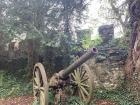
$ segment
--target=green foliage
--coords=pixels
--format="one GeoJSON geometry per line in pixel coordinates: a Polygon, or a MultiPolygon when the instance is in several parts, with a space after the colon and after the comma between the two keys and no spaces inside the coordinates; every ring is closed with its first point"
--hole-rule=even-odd
{"type": "MultiPolygon", "coordinates": [[[[81,101],[80,98],[76,96],[69,96],[67,97],[66,98],[66,104],[64,105],[86,105],[83,101],[82,103],[82,99],[81,101]]],[[[49,90],[49,105],[54,105],[54,95],[53,91],[49,90]]],[[[33,105],[39,105],[39,101],[35,100],[34,101],[32,104],[33,105]]],[[[60,103],[59,101],[58,105],[62,105],[61,101],[60,103]]]]}
{"type": "MultiPolygon", "coordinates": [[[[54,96],[53,91],[49,90],[49,105],[54,105],[54,96]]],[[[39,101],[38,100],[34,100],[32,104],[33,105],[39,105],[39,101]]]]}
{"type": "MultiPolygon", "coordinates": [[[[11,0],[7,2],[7,0],[2,0],[0,3],[1,10],[0,13],[1,17],[0,18],[0,34],[4,32],[4,37],[7,37],[3,40],[8,40],[9,43],[13,38],[20,38],[20,34],[26,33],[26,37],[27,39],[40,38],[42,43],[41,42],[42,46],[48,46],[57,47],[61,44],[59,44],[61,40],[64,35],[62,34],[66,34],[69,37],[66,33],[68,33],[65,31],[67,31],[71,32],[71,28],[70,28],[72,24],[69,24],[73,21],[79,23],[83,17],[85,20],[85,17],[83,13],[86,9],[87,5],[87,1],[85,0],[81,0],[77,2],[77,0],[67,1],[69,0],[21,0],[17,0],[15,1],[11,0]]],[[[67,48],[69,41],[71,43],[69,39],[67,38],[67,42],[62,44],[63,45],[67,45],[67,46],[62,46],[67,48]]],[[[72,33],[70,33],[70,36],[72,36],[72,33]]],[[[7,42],[3,43],[6,44],[6,43],[7,42]]],[[[78,23],[77,25],[78,28],[78,23]]]]}
{"type": "MultiPolygon", "coordinates": [[[[80,98],[75,96],[71,97],[70,98],[69,96],[68,101],[66,105],[86,105],[83,101],[82,103],[82,99],[81,101],[80,98]]],[[[61,105],[61,104],[60,103],[60,105],[61,105]]]]}
{"type": "Polygon", "coordinates": [[[100,45],[102,42],[102,41],[101,37],[97,36],[96,35],[92,41],[91,40],[90,47],[92,46],[96,46],[95,47],[100,45]]]}
{"type": "MultiPolygon", "coordinates": [[[[32,93],[32,84],[31,82],[27,82],[28,80],[24,75],[25,74],[24,70],[19,70],[19,72],[14,73],[10,73],[3,71],[0,72],[0,84],[1,82],[0,91],[0,98],[12,97],[16,96],[27,95],[31,95],[32,93]],[[26,82],[25,77],[27,80],[26,82]]],[[[131,94],[122,89],[117,89],[119,90],[111,90],[113,91],[105,90],[97,90],[94,94],[94,99],[96,99],[96,100],[100,99],[106,99],[111,100],[117,103],[119,104],[117,105],[136,105],[131,94]]],[[[66,103],[66,105],[86,105],[83,101],[78,98],[80,97],[75,96],[67,96],[66,103]]],[[[49,91],[49,97],[50,105],[53,105],[54,103],[54,96],[52,91],[49,91]]],[[[39,103],[35,100],[33,103],[33,105],[39,105],[39,103]]],[[[91,104],[92,105],[94,105],[95,101],[95,100],[93,100],[91,104]]],[[[61,105],[61,103],[58,104],[61,105]]]]}
{"type": "Polygon", "coordinates": [[[32,104],[33,105],[39,105],[39,101],[35,100],[34,100],[32,104]]]}
{"type": "MultiPolygon", "coordinates": [[[[82,100],[79,99],[81,98],[74,96],[67,96],[66,99],[66,105],[85,105],[84,101],[83,103],[82,100]]],[[[53,91],[49,90],[49,105],[54,105],[54,95],[53,91]]],[[[60,103],[59,101],[59,105],[62,105],[61,101],[60,103]]]]}
{"type": "Polygon", "coordinates": [[[126,91],[122,89],[120,90],[111,90],[113,91],[105,90],[97,90],[95,94],[96,99],[108,99],[114,101],[115,102],[119,104],[117,105],[136,105],[132,97],[131,98],[131,94],[126,91]]]}
{"type": "Polygon", "coordinates": [[[93,40],[92,41],[90,37],[87,36],[89,35],[85,35],[84,40],[83,38],[82,44],[83,48],[88,48],[95,47],[101,44],[102,40],[99,36],[95,36],[93,40]]]}
{"type": "Polygon", "coordinates": [[[49,92],[49,103],[50,105],[54,105],[54,95],[52,91],[50,89],[49,92]]]}
{"type": "Polygon", "coordinates": [[[126,41],[125,42],[125,38],[123,36],[122,38],[118,38],[114,39],[109,43],[111,45],[109,46],[114,46],[119,48],[128,49],[128,45],[130,44],[126,41]]]}
{"type": "Polygon", "coordinates": [[[0,71],[0,87],[4,86],[3,85],[4,74],[6,74],[2,71],[0,71]]]}
{"type": "Polygon", "coordinates": [[[88,35],[85,35],[82,41],[82,44],[83,48],[89,48],[90,44],[91,44],[91,40],[89,36],[88,38],[88,35]]]}
{"type": "Polygon", "coordinates": [[[0,74],[0,78],[2,75],[2,79],[0,81],[2,84],[0,87],[0,91],[1,95],[0,93],[0,98],[12,97],[17,96],[27,95],[32,94],[32,82],[27,82],[24,77],[23,77],[19,74],[18,73],[19,77],[18,77],[12,73],[4,72],[4,71],[0,74]]]}

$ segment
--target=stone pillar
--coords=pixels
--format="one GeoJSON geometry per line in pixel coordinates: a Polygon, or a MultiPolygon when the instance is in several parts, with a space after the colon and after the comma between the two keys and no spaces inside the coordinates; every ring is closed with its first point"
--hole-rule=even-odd
{"type": "Polygon", "coordinates": [[[108,44],[110,40],[112,40],[114,36],[114,25],[112,24],[110,25],[103,25],[99,27],[98,31],[101,38],[102,38],[103,44],[105,43],[108,44]]]}

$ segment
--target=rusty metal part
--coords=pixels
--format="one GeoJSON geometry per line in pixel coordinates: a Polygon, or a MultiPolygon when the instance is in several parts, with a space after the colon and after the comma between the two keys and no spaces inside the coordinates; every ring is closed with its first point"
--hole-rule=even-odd
{"type": "Polygon", "coordinates": [[[93,96],[93,92],[94,88],[93,90],[94,81],[93,74],[88,65],[84,63],[83,65],[82,65],[74,71],[75,72],[71,74],[72,81],[74,82],[77,87],[78,88],[74,88],[77,89],[73,91],[76,93],[79,97],[80,95],[80,98],[88,104],[90,103],[93,96]]]}
{"type": "Polygon", "coordinates": [[[36,63],[38,64],[35,64],[33,72],[33,91],[35,100],[39,101],[40,105],[48,105],[48,87],[49,89],[46,73],[44,67],[41,63],[36,63]]]}
{"type": "Polygon", "coordinates": [[[59,80],[59,75],[60,74],[56,73],[50,78],[49,85],[51,87],[57,87],[59,84],[60,78],[59,80]]]}
{"type": "Polygon", "coordinates": [[[58,89],[56,94],[55,95],[54,101],[54,105],[59,105],[59,101],[61,104],[62,105],[66,105],[66,97],[65,93],[62,89],[58,89]]]}
{"type": "Polygon", "coordinates": [[[49,83],[49,87],[61,87],[63,86],[68,82],[66,81],[70,79],[68,78],[67,78],[64,80],[61,79],[59,75],[59,73],[55,73],[50,79],[49,83]]]}
{"type": "Polygon", "coordinates": [[[71,73],[78,67],[81,65],[94,55],[98,52],[96,48],[93,48],[90,50],[82,56],[76,61],[69,66],[65,69],[64,70],[59,72],[60,78],[64,79],[65,78],[71,73]]]}

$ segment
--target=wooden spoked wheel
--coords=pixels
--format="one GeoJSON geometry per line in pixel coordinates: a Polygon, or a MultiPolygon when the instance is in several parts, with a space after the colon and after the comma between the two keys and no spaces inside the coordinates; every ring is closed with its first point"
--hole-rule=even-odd
{"type": "Polygon", "coordinates": [[[41,63],[36,63],[38,64],[35,64],[33,72],[33,91],[35,100],[37,100],[39,104],[40,105],[48,105],[48,83],[46,73],[44,67],[41,63]]]}
{"type": "Polygon", "coordinates": [[[75,73],[72,73],[72,80],[76,85],[76,89],[75,87],[76,91],[76,92],[84,102],[88,103],[86,104],[90,103],[93,96],[93,85],[94,81],[93,79],[93,75],[89,68],[87,64],[84,64],[78,68],[73,72],[75,73]]]}

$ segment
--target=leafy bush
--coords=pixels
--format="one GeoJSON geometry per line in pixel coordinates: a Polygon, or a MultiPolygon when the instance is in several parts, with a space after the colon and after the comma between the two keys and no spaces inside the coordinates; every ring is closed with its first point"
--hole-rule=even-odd
{"type": "Polygon", "coordinates": [[[102,40],[99,36],[95,36],[93,40],[91,40],[86,34],[85,37],[84,37],[82,42],[83,48],[86,48],[95,47],[101,44],[102,40]]]}
{"type": "Polygon", "coordinates": [[[123,90],[114,90],[110,91],[106,90],[97,90],[95,94],[96,99],[108,99],[113,101],[117,103],[119,104],[117,105],[136,105],[132,97],[131,98],[131,94],[126,91],[122,89],[123,90]]]}
{"type": "Polygon", "coordinates": [[[124,37],[122,38],[118,38],[114,39],[110,42],[110,46],[115,46],[119,48],[128,49],[129,42],[124,40],[126,39],[124,37]]]}
{"type": "MultiPolygon", "coordinates": [[[[86,105],[83,101],[82,103],[82,99],[81,101],[80,98],[75,96],[71,96],[66,98],[66,103],[64,104],[69,105],[86,105]]],[[[49,91],[49,105],[54,105],[54,96],[52,91],[49,91]]],[[[35,100],[34,101],[32,105],[39,105],[39,101],[35,100]]],[[[63,105],[60,101],[58,104],[59,105],[63,105]]],[[[92,105],[93,105],[93,104],[92,103],[92,105]]]]}
{"type": "MultiPolygon", "coordinates": [[[[26,82],[25,77],[24,75],[21,76],[22,73],[25,74],[21,71],[23,70],[20,70],[21,73],[14,73],[10,73],[3,71],[0,72],[0,98],[12,97],[16,96],[27,95],[32,95],[32,82],[30,82],[29,83],[28,78],[26,82]],[[16,74],[17,74],[19,75],[17,76],[16,74]]],[[[95,105],[95,101],[99,99],[106,99],[111,100],[117,103],[119,104],[117,105],[139,105],[139,103],[136,104],[133,99],[132,95],[126,91],[122,89],[117,89],[119,90],[111,90],[113,91],[105,90],[97,90],[94,94],[94,99],[91,104],[91,105],[95,105]]],[[[66,101],[66,105],[86,105],[79,97],[73,96],[68,96],[66,101]]],[[[54,103],[54,96],[52,92],[49,92],[49,95],[50,105],[53,105],[54,103]]],[[[33,105],[39,105],[37,101],[35,101],[34,100],[33,105]]],[[[61,103],[58,104],[61,105],[61,103]]]]}
{"type": "Polygon", "coordinates": [[[1,95],[0,93],[0,98],[12,97],[17,96],[27,95],[31,95],[32,93],[32,83],[31,81],[29,82],[24,79],[26,78],[24,78],[19,74],[18,78],[15,74],[6,72],[5,71],[1,71],[0,76],[1,80],[0,81],[1,86],[0,84],[0,91],[1,95]]]}

